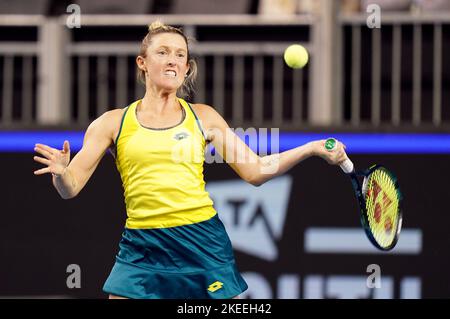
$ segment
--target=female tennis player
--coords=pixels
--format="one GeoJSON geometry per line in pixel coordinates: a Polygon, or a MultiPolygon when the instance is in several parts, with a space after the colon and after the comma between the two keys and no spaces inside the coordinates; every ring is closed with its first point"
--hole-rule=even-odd
{"type": "Polygon", "coordinates": [[[47,166],[33,172],[37,175],[51,173],[54,186],[63,199],[74,198],[86,184],[106,151],[111,149],[123,184],[127,218],[115,264],[103,288],[110,298],[234,298],[247,289],[247,285],[241,276],[236,265],[230,240],[205,188],[203,173],[204,153],[207,143],[212,143],[216,150],[242,179],[257,186],[285,172],[301,161],[313,155],[321,156],[331,164],[337,164],[346,159],[343,146],[340,142],[336,152],[325,151],[324,141],[315,141],[282,153],[261,157],[254,153],[235,135],[221,115],[210,106],[202,104],[191,104],[180,97],[191,88],[197,72],[196,64],[190,56],[187,38],[182,30],[154,21],[142,42],[140,53],[136,60],[138,71],[145,83],[146,91],[144,97],[124,108],[106,112],[90,124],[85,134],[82,148],[70,162],[70,142],[65,141],[61,150],[37,143],[34,150],[42,156],[35,156],[34,160],[47,166]]]}

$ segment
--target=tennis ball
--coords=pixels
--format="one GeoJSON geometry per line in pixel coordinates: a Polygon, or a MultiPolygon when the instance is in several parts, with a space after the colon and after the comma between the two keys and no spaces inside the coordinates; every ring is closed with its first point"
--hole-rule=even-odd
{"type": "Polygon", "coordinates": [[[285,52],[284,53],[284,59],[287,65],[292,68],[296,69],[299,68],[303,68],[307,63],[309,58],[307,50],[301,45],[297,44],[293,44],[286,48],[285,52]]]}

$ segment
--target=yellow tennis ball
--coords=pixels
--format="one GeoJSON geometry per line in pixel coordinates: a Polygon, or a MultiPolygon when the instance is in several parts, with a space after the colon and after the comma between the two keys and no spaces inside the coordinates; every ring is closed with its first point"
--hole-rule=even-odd
{"type": "Polygon", "coordinates": [[[287,65],[292,68],[296,69],[299,68],[303,68],[307,63],[309,58],[307,50],[301,45],[297,44],[293,44],[286,48],[285,52],[284,53],[284,59],[287,65]]]}

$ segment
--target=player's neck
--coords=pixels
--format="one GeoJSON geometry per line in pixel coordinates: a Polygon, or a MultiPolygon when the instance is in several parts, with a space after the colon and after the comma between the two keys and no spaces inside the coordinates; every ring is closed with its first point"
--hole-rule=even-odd
{"type": "Polygon", "coordinates": [[[155,115],[162,114],[169,111],[179,108],[178,105],[178,100],[175,92],[171,93],[163,92],[155,92],[147,90],[140,104],[141,104],[139,108],[141,112],[150,112],[155,115]]]}

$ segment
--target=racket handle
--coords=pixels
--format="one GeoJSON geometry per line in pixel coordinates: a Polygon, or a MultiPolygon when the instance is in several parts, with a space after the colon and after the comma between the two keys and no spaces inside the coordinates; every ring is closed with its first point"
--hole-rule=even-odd
{"type": "MultiPolygon", "coordinates": [[[[352,161],[347,157],[347,159],[345,160],[340,164],[339,165],[344,172],[344,173],[348,174],[353,172],[354,170],[354,165],[352,161]]],[[[336,148],[337,142],[337,140],[333,138],[328,138],[325,143],[325,147],[328,151],[332,151],[336,148]]]]}
{"type": "Polygon", "coordinates": [[[348,158],[345,161],[340,164],[339,165],[344,172],[344,173],[348,174],[353,172],[354,170],[354,165],[352,161],[348,158]]]}

